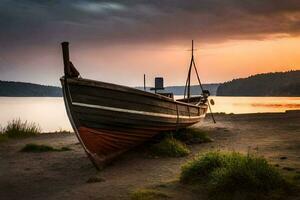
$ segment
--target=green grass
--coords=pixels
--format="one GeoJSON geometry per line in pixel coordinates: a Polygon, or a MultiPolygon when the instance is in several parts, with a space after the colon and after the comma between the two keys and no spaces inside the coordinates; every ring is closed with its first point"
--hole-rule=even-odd
{"type": "Polygon", "coordinates": [[[300,181],[300,174],[297,174],[293,176],[293,179],[297,181],[300,181]]]}
{"type": "Polygon", "coordinates": [[[0,142],[3,142],[7,140],[8,139],[7,135],[2,134],[1,130],[0,132],[0,142]]]}
{"type": "Polygon", "coordinates": [[[289,185],[285,178],[271,165],[264,158],[251,155],[244,155],[237,153],[210,152],[197,157],[183,166],[181,171],[180,182],[187,184],[205,184],[210,192],[210,195],[218,199],[230,199],[235,198],[252,199],[259,198],[263,195],[267,195],[275,191],[284,191],[287,187],[289,185]]]}
{"type": "Polygon", "coordinates": [[[188,128],[184,129],[179,129],[179,130],[174,132],[173,135],[173,137],[179,140],[188,144],[199,143],[203,143],[212,142],[213,140],[208,136],[206,132],[200,129],[196,128],[188,128]]]}
{"type": "Polygon", "coordinates": [[[72,132],[67,130],[61,129],[58,130],[53,132],[49,132],[47,133],[54,134],[71,134],[72,132]]]}
{"type": "Polygon", "coordinates": [[[106,181],[102,178],[98,177],[91,177],[85,182],[90,183],[96,183],[106,181]]]}
{"type": "Polygon", "coordinates": [[[136,191],[135,191],[131,193],[130,198],[132,200],[154,200],[165,199],[169,199],[169,196],[161,192],[151,189],[141,189],[136,191]]]}
{"type": "Polygon", "coordinates": [[[40,133],[41,132],[40,128],[37,124],[33,123],[30,123],[26,121],[22,122],[20,119],[16,119],[9,122],[8,123],[6,127],[2,128],[1,133],[1,138],[22,138],[32,136],[34,136],[40,133]]]}
{"type": "Polygon", "coordinates": [[[51,146],[47,145],[41,145],[30,143],[31,144],[27,144],[20,150],[23,152],[31,152],[35,153],[44,152],[51,152],[55,151],[56,152],[67,151],[71,150],[70,148],[66,147],[59,148],[55,148],[51,146]]]}
{"type": "Polygon", "coordinates": [[[176,131],[172,132],[174,131],[163,132],[159,135],[158,135],[156,139],[160,140],[160,142],[151,146],[150,149],[152,154],[156,156],[171,157],[182,157],[188,155],[190,152],[186,144],[203,143],[210,142],[213,140],[209,137],[208,137],[207,133],[199,129],[193,128],[189,128],[185,129],[180,129],[176,131]]]}
{"type": "Polygon", "coordinates": [[[155,155],[155,156],[172,157],[182,157],[187,155],[191,152],[190,151],[185,144],[171,137],[166,137],[158,143],[156,144],[154,144],[150,147],[151,153],[155,155]]]}

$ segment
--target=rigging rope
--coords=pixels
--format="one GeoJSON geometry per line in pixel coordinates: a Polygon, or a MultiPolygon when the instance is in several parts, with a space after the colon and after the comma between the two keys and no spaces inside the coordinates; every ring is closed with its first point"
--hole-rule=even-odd
{"type": "MultiPolygon", "coordinates": [[[[184,92],[184,98],[185,100],[186,93],[187,91],[187,95],[188,101],[189,103],[190,93],[190,83],[191,71],[191,67],[193,66],[196,73],[197,79],[202,92],[202,96],[203,95],[203,91],[204,91],[200,78],[198,72],[194,59],[194,57],[193,53],[194,49],[193,40],[192,41],[192,56],[187,79],[184,92]],[[188,91],[185,90],[188,89],[188,91]]],[[[214,123],[216,123],[209,101],[207,99],[208,107],[210,112],[214,123]]],[[[201,102],[201,99],[200,100],[201,102]]]]}

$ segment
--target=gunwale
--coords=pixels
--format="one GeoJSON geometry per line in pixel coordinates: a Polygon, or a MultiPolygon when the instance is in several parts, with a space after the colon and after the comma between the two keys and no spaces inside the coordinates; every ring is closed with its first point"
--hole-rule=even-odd
{"type": "MultiPolygon", "coordinates": [[[[179,104],[179,105],[183,105],[193,107],[198,108],[202,106],[203,108],[203,105],[196,105],[188,103],[177,101],[171,98],[158,94],[156,94],[144,91],[134,88],[117,84],[99,81],[83,78],[78,78],[74,77],[76,78],[68,78],[66,82],[80,85],[92,86],[95,87],[99,87],[111,90],[115,90],[127,93],[132,93],[148,97],[164,100],[170,102],[175,102],[179,104]]],[[[64,77],[63,76],[61,79],[62,83],[64,79],[64,77]]]]}

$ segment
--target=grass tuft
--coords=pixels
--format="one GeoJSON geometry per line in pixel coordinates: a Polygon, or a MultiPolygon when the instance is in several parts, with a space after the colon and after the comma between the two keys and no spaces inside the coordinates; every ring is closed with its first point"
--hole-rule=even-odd
{"type": "Polygon", "coordinates": [[[190,151],[185,144],[171,137],[166,137],[168,138],[164,138],[163,140],[156,144],[152,145],[152,146],[150,149],[152,153],[156,156],[171,157],[182,157],[187,155],[191,152],[190,151]]]}
{"type": "Polygon", "coordinates": [[[58,130],[53,132],[49,132],[49,133],[54,134],[71,134],[72,132],[67,130],[61,129],[58,130]]]}
{"type": "Polygon", "coordinates": [[[57,151],[55,152],[67,151],[71,150],[70,148],[66,147],[59,148],[55,148],[51,146],[45,145],[41,145],[30,143],[31,144],[27,144],[20,150],[23,152],[30,152],[34,153],[45,152],[50,152],[57,151]]]}
{"type": "Polygon", "coordinates": [[[73,150],[71,148],[67,147],[60,147],[62,148],[58,149],[58,151],[68,151],[73,150]]]}
{"type": "Polygon", "coordinates": [[[132,200],[151,200],[163,199],[167,199],[171,198],[167,195],[161,192],[151,189],[142,189],[135,191],[131,193],[130,198],[132,200]]]}
{"type": "Polygon", "coordinates": [[[197,183],[203,180],[207,179],[211,172],[218,168],[222,167],[224,163],[223,159],[223,155],[218,152],[209,152],[202,156],[197,157],[182,166],[181,171],[180,181],[184,183],[197,183]]]}
{"type": "Polygon", "coordinates": [[[15,119],[9,122],[8,123],[6,127],[2,128],[1,133],[1,137],[14,138],[22,138],[36,135],[40,133],[41,131],[40,127],[36,124],[34,123],[30,123],[26,121],[23,122],[19,119],[15,119]]]}
{"type": "Polygon", "coordinates": [[[7,140],[8,139],[7,135],[4,135],[1,131],[0,133],[0,142],[3,142],[7,140]]]}
{"type": "Polygon", "coordinates": [[[297,174],[293,176],[293,179],[297,181],[300,181],[300,174],[297,174]]]}
{"type": "Polygon", "coordinates": [[[96,183],[106,181],[102,178],[98,177],[92,177],[90,178],[85,182],[90,183],[96,183]]]}
{"type": "Polygon", "coordinates": [[[180,129],[177,131],[173,133],[173,137],[179,140],[188,144],[203,143],[212,142],[213,140],[208,136],[206,132],[200,129],[196,128],[188,128],[184,129],[180,129]]]}
{"type": "Polygon", "coordinates": [[[206,183],[211,194],[219,199],[229,199],[236,198],[236,195],[245,197],[246,200],[249,197],[253,198],[275,191],[284,190],[288,184],[286,180],[282,176],[272,165],[268,164],[267,160],[261,157],[250,155],[245,156],[239,153],[232,153],[210,152],[198,157],[183,166],[180,178],[181,183],[196,184],[206,183]]]}

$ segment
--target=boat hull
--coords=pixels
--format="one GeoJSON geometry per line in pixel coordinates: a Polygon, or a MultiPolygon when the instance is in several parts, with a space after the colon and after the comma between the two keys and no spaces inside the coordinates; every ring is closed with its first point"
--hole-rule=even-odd
{"type": "Polygon", "coordinates": [[[203,104],[198,106],[176,101],[170,98],[159,95],[146,92],[129,87],[79,78],[61,78],[65,103],[68,115],[74,130],[81,144],[97,168],[100,168],[115,157],[128,149],[145,141],[162,131],[169,131],[190,126],[200,121],[204,118],[207,110],[207,105],[203,104]]]}

